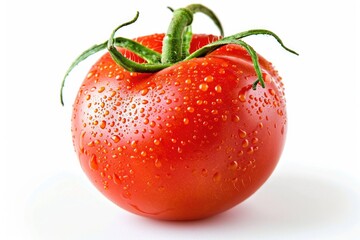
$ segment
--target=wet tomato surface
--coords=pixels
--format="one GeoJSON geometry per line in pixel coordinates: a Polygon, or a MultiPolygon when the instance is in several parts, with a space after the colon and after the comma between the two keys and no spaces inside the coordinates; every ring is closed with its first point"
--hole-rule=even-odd
{"type": "MultiPolygon", "coordinates": [[[[92,68],[83,83],[75,101],[72,122],[73,141],[83,169],[97,188],[112,201],[123,208],[135,213],[162,219],[188,219],[201,218],[212,215],[232,207],[245,199],[258,189],[270,175],[277,163],[283,148],[286,130],[286,114],[284,94],[281,80],[277,73],[265,59],[260,58],[261,67],[267,87],[253,90],[251,86],[257,77],[252,66],[251,59],[243,48],[236,45],[227,45],[218,49],[205,57],[178,63],[155,74],[130,72],[116,65],[107,52],[92,68]]],[[[163,35],[153,35],[136,39],[142,44],[157,51],[161,51],[163,35]]],[[[204,35],[194,35],[192,42],[192,51],[215,39],[215,37],[204,35]]],[[[128,57],[138,61],[135,56],[128,53],[128,57]]]]}

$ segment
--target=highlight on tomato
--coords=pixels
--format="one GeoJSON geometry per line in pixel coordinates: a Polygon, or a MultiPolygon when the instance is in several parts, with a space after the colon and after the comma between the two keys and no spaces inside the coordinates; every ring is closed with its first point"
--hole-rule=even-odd
{"type": "Polygon", "coordinates": [[[72,122],[72,140],[83,171],[98,190],[110,200],[125,210],[146,217],[167,220],[189,220],[205,218],[228,210],[251,196],[270,176],[277,164],[284,146],[287,128],[286,104],[282,79],[271,63],[257,53],[243,39],[249,36],[261,34],[271,36],[287,51],[298,54],[286,47],[275,33],[262,29],[249,30],[224,38],[222,24],[211,10],[201,4],[193,4],[173,11],[173,16],[166,34],[156,34],[130,39],[115,36],[120,29],[135,22],[139,14],[132,20],[117,27],[111,34],[109,40],[88,49],[75,60],[65,75],[61,88],[61,103],[65,79],[74,67],[89,56],[104,49],[108,50],[91,68],[78,91],[73,107],[72,122]],[[191,26],[194,14],[199,12],[208,16],[220,30],[220,36],[192,33],[191,26]]]}

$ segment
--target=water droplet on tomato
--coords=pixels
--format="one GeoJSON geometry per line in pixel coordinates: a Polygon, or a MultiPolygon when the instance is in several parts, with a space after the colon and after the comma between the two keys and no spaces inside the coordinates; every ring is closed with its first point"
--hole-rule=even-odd
{"type": "Polygon", "coordinates": [[[221,178],[221,174],[218,172],[216,172],[213,176],[213,181],[216,182],[220,182],[221,178]]]}
{"type": "Polygon", "coordinates": [[[106,121],[104,120],[102,120],[100,126],[101,129],[104,129],[106,126],[106,121]]]}
{"type": "Polygon", "coordinates": [[[86,132],[84,131],[82,131],[80,135],[79,144],[79,148],[81,153],[84,153],[84,139],[86,132]]]}
{"type": "Polygon", "coordinates": [[[235,122],[239,122],[240,121],[240,117],[237,115],[233,115],[232,117],[232,121],[235,122]]]}
{"type": "Polygon", "coordinates": [[[102,93],[105,89],[106,88],[102,86],[102,87],[99,88],[98,93],[102,93]]]}
{"type": "Polygon", "coordinates": [[[95,154],[93,154],[90,159],[89,161],[89,165],[90,169],[94,170],[98,170],[98,166],[97,159],[95,154]]]}
{"type": "Polygon", "coordinates": [[[187,111],[192,113],[192,111],[193,113],[195,109],[193,107],[189,107],[188,106],[187,111]]]}
{"type": "Polygon", "coordinates": [[[208,84],[204,83],[202,83],[199,85],[199,89],[202,91],[207,91],[209,87],[208,84]]]}
{"type": "Polygon", "coordinates": [[[221,85],[217,85],[215,86],[215,90],[217,93],[221,93],[222,92],[222,88],[221,85]]]}
{"type": "Polygon", "coordinates": [[[162,165],[161,161],[158,159],[156,159],[154,165],[155,163],[155,167],[160,168],[162,165]]]}
{"type": "Polygon", "coordinates": [[[213,82],[214,81],[214,77],[210,75],[210,76],[205,77],[204,80],[206,82],[213,82]]]}
{"type": "Polygon", "coordinates": [[[94,73],[93,72],[89,72],[87,76],[88,79],[92,77],[94,73]]]}
{"type": "Polygon", "coordinates": [[[149,89],[147,88],[145,88],[141,90],[140,93],[143,97],[144,96],[148,93],[149,89]]]}
{"type": "Polygon", "coordinates": [[[254,148],[252,146],[247,150],[247,154],[253,154],[254,152],[254,148]]]}
{"type": "Polygon", "coordinates": [[[113,175],[113,182],[118,185],[122,183],[122,179],[115,173],[113,175]]]}
{"type": "Polygon", "coordinates": [[[275,95],[275,91],[272,89],[267,90],[269,91],[270,95],[274,96],[275,95]]]}
{"type": "Polygon", "coordinates": [[[239,129],[238,132],[239,137],[241,138],[245,138],[247,135],[246,131],[245,131],[241,129],[239,129]]]}
{"type": "Polygon", "coordinates": [[[178,153],[182,153],[183,151],[181,147],[178,147],[177,150],[178,153]]]}
{"type": "Polygon", "coordinates": [[[188,118],[184,118],[183,121],[183,122],[185,125],[189,124],[189,119],[188,118]]]}
{"type": "Polygon", "coordinates": [[[272,82],[272,78],[271,75],[267,74],[264,73],[263,76],[263,78],[266,84],[267,83],[268,84],[272,82]]]}
{"type": "Polygon", "coordinates": [[[231,163],[230,161],[229,168],[231,170],[237,170],[238,166],[238,162],[236,161],[232,161],[231,163]]]}
{"type": "Polygon", "coordinates": [[[117,143],[120,141],[120,137],[117,135],[115,135],[111,137],[114,142],[117,143]]]}
{"type": "Polygon", "coordinates": [[[157,145],[159,145],[161,141],[158,139],[154,139],[154,141],[153,141],[155,145],[159,146],[157,145]]]}
{"type": "Polygon", "coordinates": [[[242,143],[242,147],[245,148],[249,146],[249,142],[246,138],[242,143]]]}

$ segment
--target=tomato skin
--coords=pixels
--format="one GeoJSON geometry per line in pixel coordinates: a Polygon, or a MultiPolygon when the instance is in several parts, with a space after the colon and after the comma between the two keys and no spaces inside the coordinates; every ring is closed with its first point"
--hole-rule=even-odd
{"type": "MultiPolygon", "coordinates": [[[[226,45],[209,54],[205,57],[177,63],[170,67],[153,74],[145,73],[131,73],[116,65],[107,52],[91,69],[79,91],[73,107],[72,130],[74,146],[84,171],[95,186],[107,197],[116,204],[125,209],[136,214],[158,219],[173,220],[188,220],[204,218],[224,211],[243,201],[255,192],[272,173],[280,157],[285,141],[287,123],[284,92],[281,79],[270,63],[259,55],[259,60],[266,83],[266,88],[251,89],[252,83],[257,79],[250,56],[244,49],[236,45],[226,45]]],[[[160,52],[164,35],[159,34],[135,39],[144,45],[160,52]]],[[[207,35],[193,35],[191,52],[219,38],[207,35]]],[[[136,56],[126,51],[120,50],[128,57],[136,61],[142,61],[136,56]]]]}

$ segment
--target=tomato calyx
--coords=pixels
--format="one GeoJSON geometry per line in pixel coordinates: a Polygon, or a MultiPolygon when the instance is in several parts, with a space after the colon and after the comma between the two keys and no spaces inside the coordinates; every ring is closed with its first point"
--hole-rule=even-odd
{"type": "Polygon", "coordinates": [[[171,66],[175,63],[205,56],[211,52],[225,45],[232,44],[236,44],[242,46],[248,53],[252,60],[257,78],[252,85],[252,89],[256,90],[258,84],[265,89],[265,84],[260,67],[257,53],[251,46],[241,39],[253,35],[267,35],[271,36],[288,52],[298,55],[298,53],[286,47],[278,36],[274,33],[268,30],[262,29],[254,29],[242,32],[226,37],[224,37],[222,25],[216,15],[208,8],[200,4],[192,4],[186,7],[174,10],[169,8],[173,13],[173,17],[163,41],[162,54],[152,50],[132,40],[121,37],[114,37],[118,30],[135,22],[139,16],[139,11],[132,20],[122,24],[113,30],[108,41],[94,46],[86,50],[71,64],[64,77],[61,85],[60,96],[61,104],[64,105],[63,96],[63,90],[67,76],[77,65],[88,57],[98,52],[107,48],[113,60],[125,69],[131,72],[141,72],[154,73],[171,66]],[[189,50],[192,37],[191,25],[193,20],[193,14],[200,12],[206,15],[213,21],[220,31],[221,38],[201,48],[190,54],[189,50]],[[147,63],[138,63],[127,58],[118,51],[117,47],[121,47],[129,50],[144,59],[147,63]]]}

